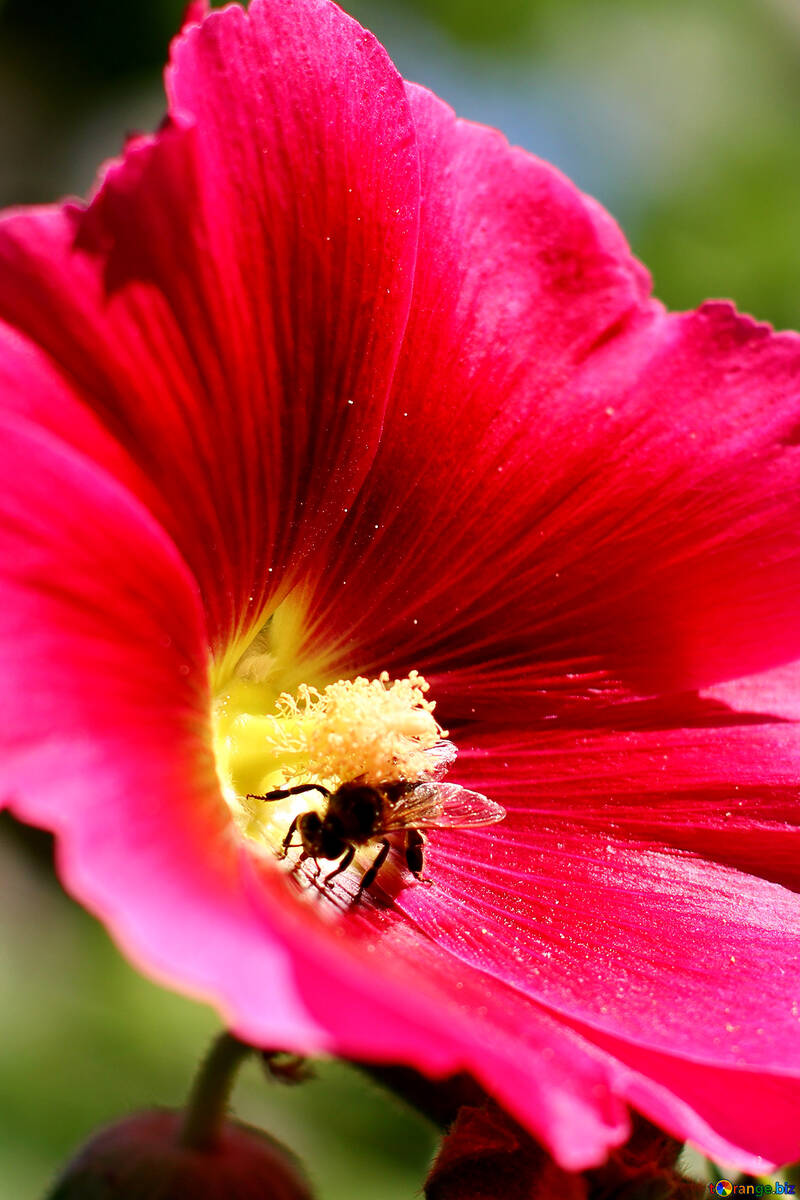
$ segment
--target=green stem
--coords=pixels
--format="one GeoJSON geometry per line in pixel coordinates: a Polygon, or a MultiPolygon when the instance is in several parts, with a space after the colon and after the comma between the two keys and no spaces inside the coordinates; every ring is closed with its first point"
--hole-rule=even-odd
{"type": "Polygon", "coordinates": [[[197,1150],[207,1150],[215,1144],[222,1125],[237,1069],[245,1057],[251,1052],[251,1047],[225,1031],[217,1037],[201,1064],[193,1083],[187,1103],[183,1122],[178,1137],[178,1144],[185,1148],[197,1150]]]}

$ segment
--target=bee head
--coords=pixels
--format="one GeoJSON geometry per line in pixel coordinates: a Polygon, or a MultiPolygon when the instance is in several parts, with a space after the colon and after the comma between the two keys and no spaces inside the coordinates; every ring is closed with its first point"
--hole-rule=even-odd
{"type": "Polygon", "coordinates": [[[323,820],[317,812],[309,811],[299,817],[297,828],[302,840],[304,851],[313,858],[335,859],[341,857],[348,845],[342,837],[339,823],[334,816],[326,816],[323,820]]]}
{"type": "Polygon", "coordinates": [[[304,852],[313,857],[322,857],[323,843],[323,821],[317,812],[310,811],[303,814],[298,818],[297,829],[302,841],[304,852]]]}

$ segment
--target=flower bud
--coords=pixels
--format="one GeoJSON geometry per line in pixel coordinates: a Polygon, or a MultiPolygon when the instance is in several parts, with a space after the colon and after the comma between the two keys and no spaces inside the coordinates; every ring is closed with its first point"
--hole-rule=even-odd
{"type": "Polygon", "coordinates": [[[225,1122],[211,1149],[202,1150],[187,1148],[179,1142],[183,1113],[159,1109],[139,1112],[100,1130],[78,1151],[55,1184],[47,1200],[188,1200],[301,1200],[312,1200],[312,1193],[294,1156],[278,1143],[255,1129],[233,1122],[225,1122]]]}
{"type": "Polygon", "coordinates": [[[504,1200],[542,1200],[557,1195],[564,1200],[588,1200],[588,1190],[583,1176],[567,1174],[501,1109],[490,1101],[482,1107],[462,1107],[452,1128],[444,1140],[425,1186],[426,1200],[487,1200],[495,1196],[504,1200]]]}
{"type": "Polygon", "coordinates": [[[425,1186],[426,1200],[545,1200],[557,1195],[562,1200],[699,1200],[705,1192],[702,1184],[680,1177],[673,1168],[681,1144],[634,1115],[632,1135],[627,1145],[615,1151],[604,1165],[578,1174],[564,1171],[533,1138],[492,1100],[479,1107],[463,1107],[440,1149],[425,1186]]]}

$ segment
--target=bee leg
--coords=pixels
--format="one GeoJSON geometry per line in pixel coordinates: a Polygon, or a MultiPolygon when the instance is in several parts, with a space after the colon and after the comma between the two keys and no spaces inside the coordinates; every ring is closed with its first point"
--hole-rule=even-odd
{"type": "Polygon", "coordinates": [[[288,853],[288,851],[293,836],[296,830],[299,818],[299,816],[293,819],[282,843],[282,850],[278,857],[281,859],[285,859],[288,853]]]}
{"type": "Polygon", "coordinates": [[[330,797],[331,793],[327,788],[317,784],[299,784],[287,788],[275,789],[265,794],[246,794],[246,798],[253,798],[270,802],[279,800],[311,790],[316,790],[326,797],[330,797]]]}
{"type": "Polygon", "coordinates": [[[323,872],[323,866],[318,858],[314,858],[313,854],[308,854],[308,858],[313,859],[314,864],[312,869],[314,874],[312,875],[310,869],[306,877],[309,882],[313,883],[315,888],[319,888],[319,877],[323,872]]]}
{"type": "Polygon", "coordinates": [[[409,871],[418,878],[422,875],[424,864],[424,857],[423,852],[424,840],[420,832],[412,829],[407,831],[405,842],[405,858],[409,871]]]}
{"type": "Polygon", "coordinates": [[[356,900],[360,899],[362,894],[374,881],[378,873],[385,862],[391,848],[388,840],[382,839],[381,846],[371,866],[363,876],[356,898],[356,900]]]}
{"type": "Polygon", "coordinates": [[[424,863],[424,847],[426,840],[424,835],[420,830],[412,830],[407,831],[405,845],[405,859],[409,870],[419,882],[430,886],[433,881],[423,877],[424,863]]]}
{"type": "Polygon", "coordinates": [[[347,849],[338,866],[331,872],[327,875],[324,881],[325,886],[329,886],[334,877],[348,868],[352,862],[355,854],[355,847],[351,845],[347,849]]]}

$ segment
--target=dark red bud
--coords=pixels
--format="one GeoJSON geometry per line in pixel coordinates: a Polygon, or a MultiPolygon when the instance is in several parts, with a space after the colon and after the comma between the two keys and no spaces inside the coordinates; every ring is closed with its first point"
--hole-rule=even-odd
{"type": "Polygon", "coordinates": [[[672,1169],[681,1145],[642,1119],[634,1117],[633,1133],[627,1145],[613,1153],[603,1166],[580,1173],[565,1172],[529,1134],[492,1101],[480,1107],[463,1107],[443,1143],[425,1186],[426,1200],[552,1200],[553,1195],[562,1200],[698,1200],[704,1193],[703,1185],[681,1177],[672,1169]]]}
{"type": "Polygon", "coordinates": [[[462,1107],[451,1130],[445,1138],[425,1186],[425,1200],[552,1200],[553,1195],[562,1200],[587,1200],[588,1192],[584,1176],[566,1173],[501,1109],[490,1102],[480,1108],[462,1107]]]}
{"type": "Polygon", "coordinates": [[[167,1110],[148,1110],[131,1115],[99,1131],[77,1152],[56,1183],[47,1200],[211,1200],[314,1200],[299,1164],[289,1151],[256,1129],[226,1121],[211,1150],[185,1149],[178,1141],[184,1114],[167,1110]]]}

